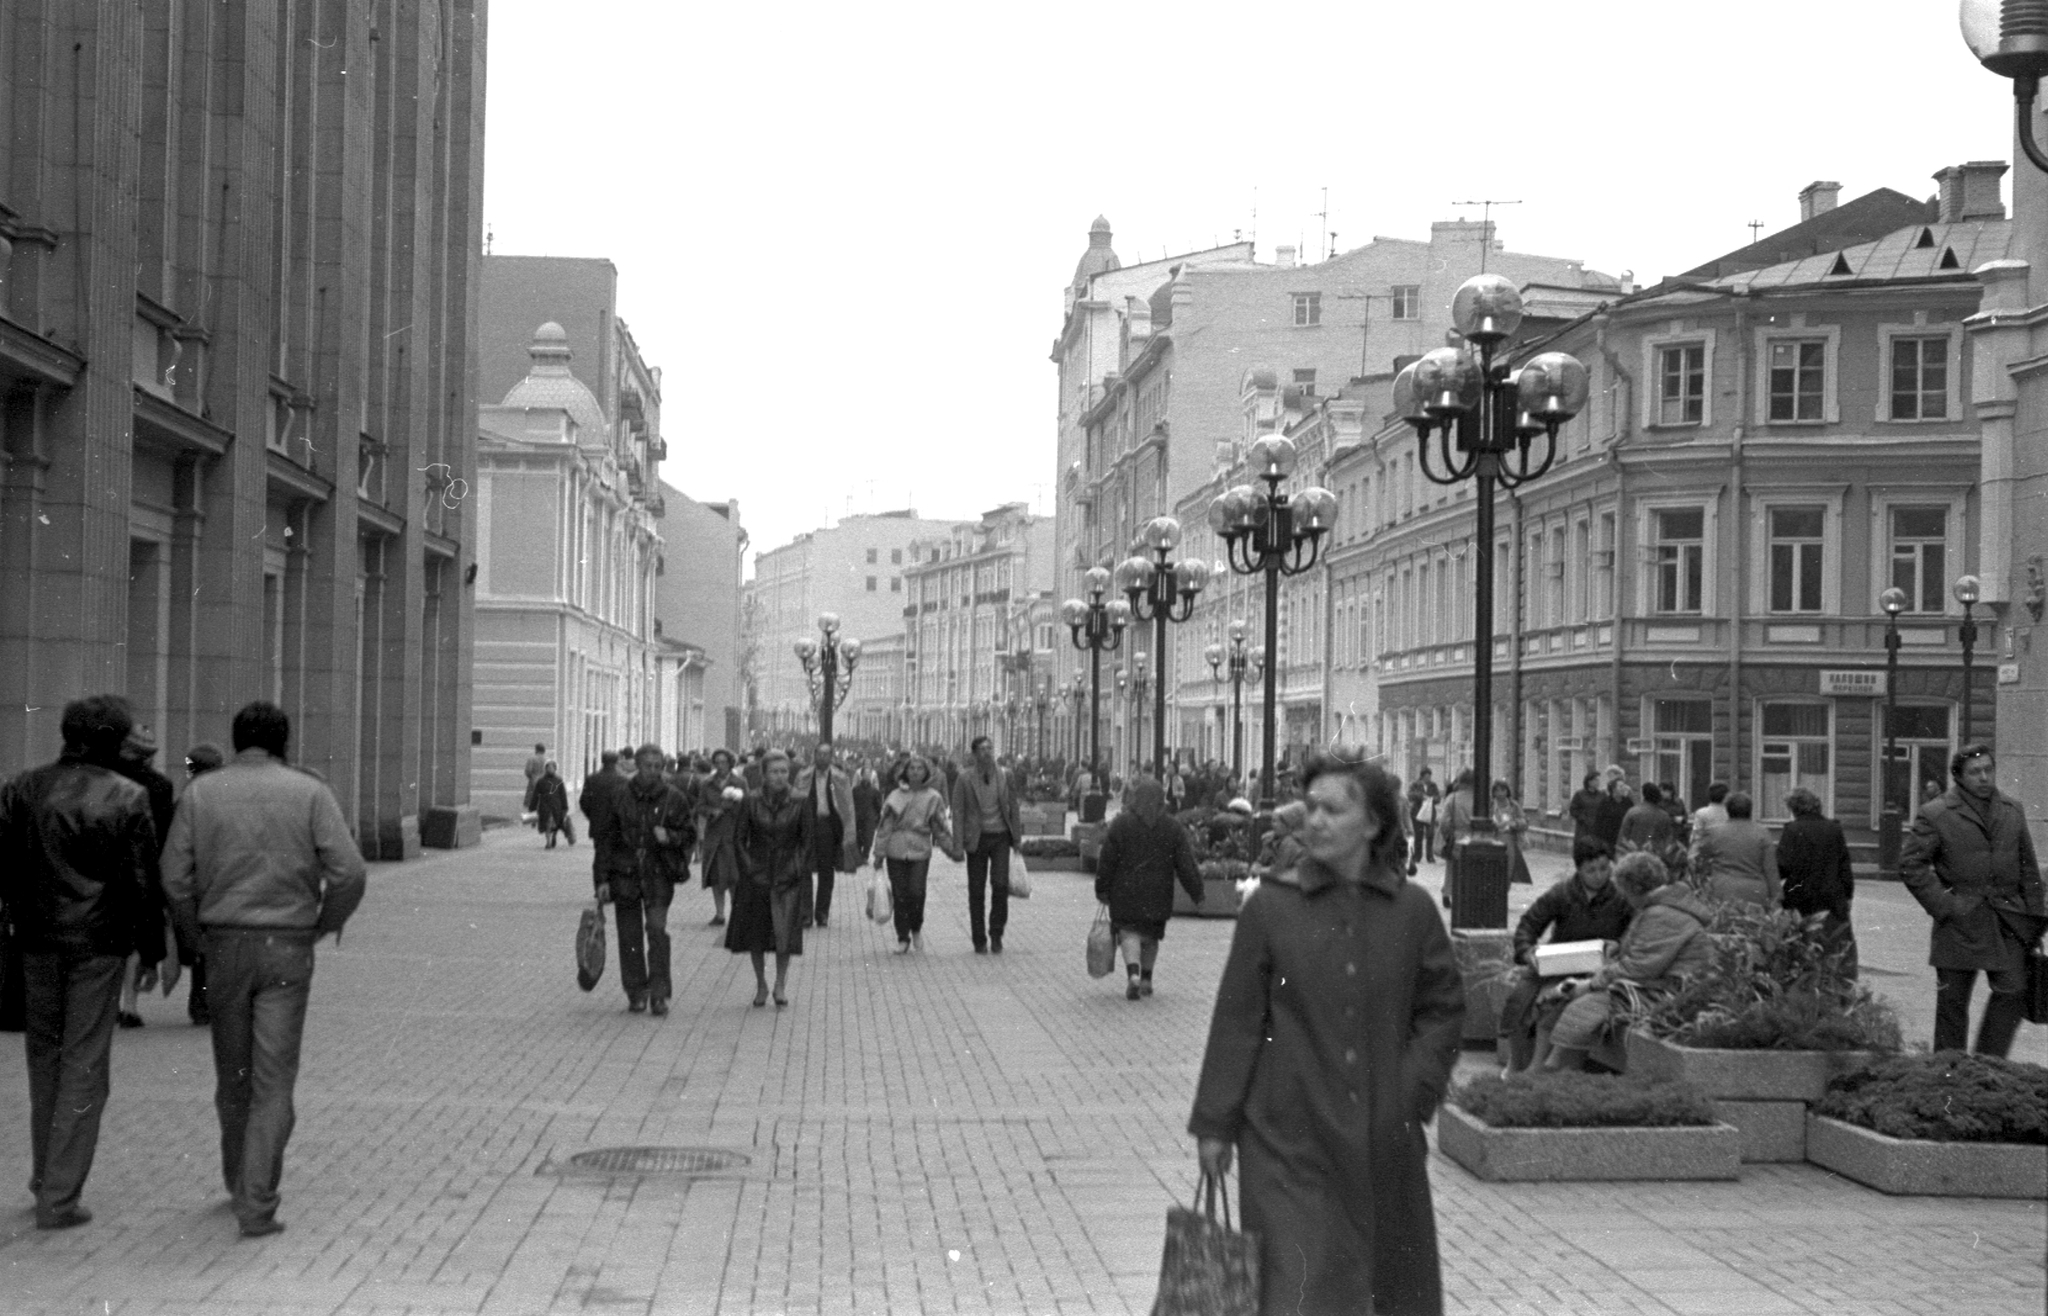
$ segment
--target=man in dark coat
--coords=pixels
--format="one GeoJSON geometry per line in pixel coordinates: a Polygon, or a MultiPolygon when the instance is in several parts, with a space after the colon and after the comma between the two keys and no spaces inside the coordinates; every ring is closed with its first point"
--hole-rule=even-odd
{"type": "Polygon", "coordinates": [[[1611,882],[1612,854],[1604,844],[1590,837],[1574,843],[1574,874],[1555,883],[1529,907],[1518,922],[1513,935],[1513,960],[1524,968],[1506,997],[1498,1027],[1497,1055],[1505,1058],[1507,1069],[1518,1072],[1528,1069],[1535,1059],[1536,1000],[1545,984],[1533,967],[1533,952],[1548,932],[1551,943],[1594,940],[1619,942],[1633,917],[1634,909],[1611,882]]]}
{"type": "MultiPolygon", "coordinates": [[[[177,792],[172,782],[153,767],[151,761],[158,751],[157,743],[148,726],[138,724],[128,734],[114,770],[143,788],[147,792],[159,854],[168,836],[176,805],[177,792]]],[[[144,1022],[139,1013],[138,984],[142,964],[137,956],[130,955],[116,1016],[120,1028],[142,1027],[144,1022]]],[[[180,946],[178,963],[190,962],[191,954],[180,946]]],[[[157,918],[165,918],[161,910],[157,918]]]]}
{"type": "Polygon", "coordinates": [[[151,989],[166,948],[157,841],[146,791],[116,771],[133,720],[126,699],[104,695],[71,702],[62,714],[63,751],[57,762],[24,772],[0,788],[0,899],[11,915],[23,964],[32,1161],[30,1184],[38,1229],[62,1229],[86,1223],[93,1217],[79,1202],[110,1090],[110,1051],[124,969],[131,952],[142,957],[141,990],[151,989]]]}
{"type": "Polygon", "coordinates": [[[586,831],[593,845],[593,885],[601,891],[607,879],[612,812],[627,780],[619,774],[619,753],[606,749],[601,755],[600,767],[586,776],[579,797],[578,806],[588,819],[586,831]]]}
{"type": "Polygon", "coordinates": [[[1934,919],[1929,962],[1937,971],[1935,1050],[1965,1050],[1971,996],[1977,972],[1986,973],[1991,995],[1977,1035],[1976,1051],[2004,1058],[2023,1017],[2027,948],[2041,941],[2048,917],[2041,875],[2021,806],[1996,789],[1993,757],[1988,746],[1973,743],[1957,751],[1951,762],[1952,787],[1939,799],[1923,806],[1903,846],[1900,875],[1914,896],[1934,919]]]}
{"type": "Polygon", "coordinates": [[[659,747],[648,743],[635,752],[637,771],[614,795],[602,832],[593,830],[593,842],[607,856],[599,899],[613,903],[618,937],[621,982],[631,1012],[651,1011],[654,1016],[666,1016],[671,991],[670,944],[666,923],[675,885],[687,880],[689,852],[696,833],[689,801],[664,777],[665,757],[659,747]]]}
{"type": "Polygon", "coordinates": [[[1856,948],[1850,918],[1854,889],[1852,860],[1840,822],[1823,816],[1819,795],[1805,787],[1797,787],[1787,795],[1785,803],[1793,818],[1781,830],[1776,853],[1783,906],[1804,916],[1824,915],[1823,935],[1846,946],[1846,968],[1853,977],[1856,971],[1856,948]]]}
{"type": "Polygon", "coordinates": [[[1601,804],[1606,795],[1601,787],[1601,773],[1589,772],[1584,775],[1581,787],[1571,798],[1567,808],[1574,825],[1574,845],[1585,839],[1599,839],[1597,821],[1601,804]]]}
{"type": "Polygon", "coordinates": [[[1426,891],[1405,879],[1405,839],[1397,821],[1405,802],[1388,774],[1372,764],[1317,764],[1309,769],[1305,856],[1292,870],[1268,876],[1241,908],[1219,989],[1189,1129],[1197,1138],[1204,1170],[1227,1171],[1233,1144],[1241,1160],[1242,1228],[1260,1236],[1264,1316],[1351,1316],[1376,1309],[1405,1316],[1437,1316],[1443,1303],[1424,1129],[1445,1091],[1460,1043],[1466,998],[1450,938],[1426,891]]]}

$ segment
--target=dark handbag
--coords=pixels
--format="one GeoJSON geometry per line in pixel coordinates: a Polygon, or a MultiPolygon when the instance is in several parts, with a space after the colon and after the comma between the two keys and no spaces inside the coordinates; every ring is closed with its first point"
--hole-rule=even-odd
{"type": "Polygon", "coordinates": [[[595,902],[582,911],[576,937],[577,981],[580,988],[587,992],[593,990],[602,977],[606,961],[606,942],[602,902],[595,902]]]}
{"type": "Polygon", "coordinates": [[[4,919],[0,919],[0,1031],[20,1032],[25,1030],[25,965],[18,942],[11,927],[4,919]]]}
{"type": "Polygon", "coordinates": [[[1254,1236],[1236,1231],[1231,1224],[1227,1191],[1222,1191],[1222,1220],[1217,1219],[1218,1181],[1204,1172],[1198,1190],[1202,1211],[1176,1206],[1169,1209],[1159,1285],[1150,1316],[1256,1316],[1260,1303],[1258,1243],[1254,1236]]]}
{"type": "Polygon", "coordinates": [[[2038,944],[2028,951],[2026,961],[2026,978],[2024,1002],[2024,1018],[2032,1024],[2048,1024],[2048,956],[2038,944]]]}

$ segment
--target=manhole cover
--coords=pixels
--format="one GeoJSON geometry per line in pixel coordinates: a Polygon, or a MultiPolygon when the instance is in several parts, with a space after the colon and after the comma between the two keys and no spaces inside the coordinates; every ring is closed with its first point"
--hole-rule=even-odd
{"type": "Polygon", "coordinates": [[[741,1168],[750,1164],[751,1158],[746,1154],[724,1150],[678,1147],[628,1147],[599,1149],[572,1155],[569,1163],[575,1169],[597,1173],[697,1175],[716,1173],[741,1168]]]}

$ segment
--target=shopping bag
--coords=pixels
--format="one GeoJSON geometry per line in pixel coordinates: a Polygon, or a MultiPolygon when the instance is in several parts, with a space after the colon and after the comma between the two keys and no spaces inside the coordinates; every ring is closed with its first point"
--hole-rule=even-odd
{"type": "Polygon", "coordinates": [[[1151,1316],[1257,1316],[1260,1297],[1257,1238],[1232,1228],[1227,1190],[1220,1193],[1218,1181],[1204,1172],[1198,1194],[1202,1200],[1202,1211],[1176,1206],[1169,1209],[1159,1285],[1151,1316]],[[1217,1199],[1222,1196],[1222,1219],[1218,1220],[1217,1199]]]}
{"type": "Polygon", "coordinates": [[[1086,951],[1087,971],[1091,977],[1098,978],[1109,975],[1115,967],[1115,952],[1114,937],[1108,909],[1106,904],[1099,906],[1097,915],[1087,936],[1086,951]]]}
{"type": "Polygon", "coordinates": [[[878,870],[873,875],[868,886],[866,902],[867,917],[879,924],[890,924],[893,920],[893,895],[890,882],[885,872],[878,870]]]}
{"type": "Polygon", "coordinates": [[[1009,897],[1013,899],[1028,899],[1031,894],[1028,866],[1022,852],[1014,852],[1011,857],[1007,887],[1009,897]]]}
{"type": "Polygon", "coordinates": [[[2024,1016],[2029,1023],[2048,1024],[2048,955],[2037,945],[2028,952],[2026,963],[2026,979],[2024,1003],[2024,1016]]]}
{"type": "Polygon", "coordinates": [[[601,902],[594,902],[582,911],[576,938],[577,970],[577,984],[586,992],[592,990],[601,979],[606,964],[606,943],[603,906],[601,902]]]}

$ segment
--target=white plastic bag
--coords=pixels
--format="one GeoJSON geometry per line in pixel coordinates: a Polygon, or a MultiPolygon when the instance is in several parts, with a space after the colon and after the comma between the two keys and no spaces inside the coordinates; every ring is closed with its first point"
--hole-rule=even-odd
{"type": "Polygon", "coordinates": [[[873,874],[867,890],[866,911],[869,918],[879,924],[890,924],[893,919],[893,893],[886,871],[878,870],[873,874]]]}
{"type": "Polygon", "coordinates": [[[1007,888],[1009,897],[1013,899],[1028,899],[1031,894],[1028,866],[1022,852],[1014,852],[1011,857],[1007,888]]]}

